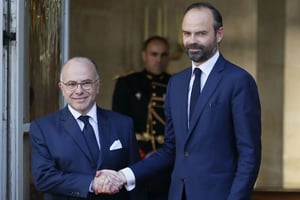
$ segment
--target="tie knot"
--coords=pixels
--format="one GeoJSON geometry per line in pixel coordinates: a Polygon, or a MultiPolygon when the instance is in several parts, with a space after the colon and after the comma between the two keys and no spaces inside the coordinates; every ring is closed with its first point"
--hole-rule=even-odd
{"type": "Polygon", "coordinates": [[[195,68],[193,73],[194,73],[195,76],[200,76],[201,74],[201,70],[199,68],[195,68]]]}
{"type": "Polygon", "coordinates": [[[82,121],[84,124],[88,124],[89,122],[89,116],[80,116],[78,119],[82,121]]]}

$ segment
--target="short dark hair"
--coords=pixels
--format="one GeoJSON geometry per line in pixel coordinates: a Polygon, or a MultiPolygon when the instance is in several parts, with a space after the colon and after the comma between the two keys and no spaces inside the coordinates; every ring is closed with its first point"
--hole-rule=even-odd
{"type": "Polygon", "coordinates": [[[184,15],[190,10],[196,8],[200,9],[201,8],[207,8],[211,10],[214,18],[214,29],[215,31],[219,30],[220,27],[223,27],[223,22],[221,13],[211,4],[207,2],[197,2],[192,4],[187,7],[184,13],[184,15]]]}
{"type": "Polygon", "coordinates": [[[165,43],[165,44],[169,49],[169,43],[167,39],[163,37],[155,35],[156,36],[152,36],[148,38],[148,39],[144,41],[142,50],[145,51],[147,48],[150,42],[152,42],[154,40],[158,40],[164,43],[165,43]]]}

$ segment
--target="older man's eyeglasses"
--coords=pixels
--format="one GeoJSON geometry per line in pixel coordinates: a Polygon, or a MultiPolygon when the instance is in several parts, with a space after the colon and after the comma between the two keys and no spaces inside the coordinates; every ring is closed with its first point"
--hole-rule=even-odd
{"type": "Polygon", "coordinates": [[[87,90],[93,89],[92,88],[94,83],[100,79],[98,79],[93,81],[91,80],[84,81],[79,83],[75,81],[71,81],[64,83],[66,82],[61,81],[61,83],[63,83],[65,85],[66,89],[72,91],[77,89],[78,87],[78,85],[80,85],[82,89],[87,90]]]}

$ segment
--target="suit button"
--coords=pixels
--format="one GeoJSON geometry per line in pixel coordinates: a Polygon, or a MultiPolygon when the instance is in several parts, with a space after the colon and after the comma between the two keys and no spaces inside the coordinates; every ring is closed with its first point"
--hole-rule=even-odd
{"type": "Polygon", "coordinates": [[[80,196],[80,193],[79,192],[75,192],[74,195],[76,196],[80,196]]]}
{"type": "Polygon", "coordinates": [[[73,196],[80,196],[80,192],[70,192],[70,195],[73,196]]]}
{"type": "Polygon", "coordinates": [[[189,156],[189,152],[185,151],[187,152],[184,152],[184,156],[187,157],[189,156]]]}

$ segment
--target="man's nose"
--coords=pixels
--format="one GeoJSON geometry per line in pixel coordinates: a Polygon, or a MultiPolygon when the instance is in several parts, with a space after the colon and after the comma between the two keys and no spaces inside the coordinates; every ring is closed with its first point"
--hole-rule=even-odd
{"type": "Polygon", "coordinates": [[[159,54],[157,56],[157,61],[160,62],[162,61],[163,57],[163,55],[159,54]]]}
{"type": "Polygon", "coordinates": [[[197,43],[197,38],[195,34],[190,34],[189,37],[186,38],[186,41],[190,44],[197,43]]]}
{"type": "Polygon", "coordinates": [[[77,86],[75,90],[77,92],[81,92],[85,89],[82,88],[82,84],[77,84],[77,86]]]}

